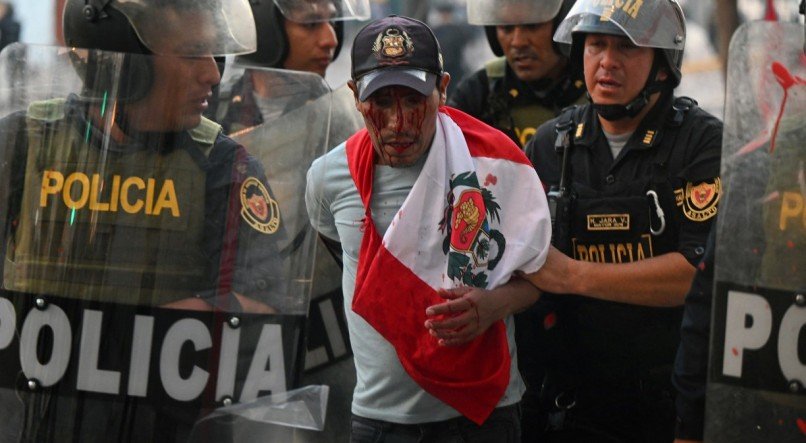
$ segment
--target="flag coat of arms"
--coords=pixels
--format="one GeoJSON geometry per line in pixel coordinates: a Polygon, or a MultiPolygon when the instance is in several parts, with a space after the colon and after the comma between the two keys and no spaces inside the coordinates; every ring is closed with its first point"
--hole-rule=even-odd
{"type": "Polygon", "coordinates": [[[369,210],[375,163],[375,153],[367,130],[361,130],[348,140],[346,148],[349,168],[364,205],[366,213],[352,308],[393,345],[404,369],[420,387],[478,424],[483,423],[501,399],[509,383],[511,361],[504,322],[498,321],[470,343],[456,347],[441,347],[424,326],[427,307],[444,301],[436,291],[464,286],[492,288],[505,284],[517,269],[529,273],[538,270],[547,258],[551,235],[550,219],[544,191],[532,166],[521,150],[504,134],[455,109],[443,107],[438,114],[438,130],[420,174],[406,199],[382,238],[376,230],[369,210]]]}

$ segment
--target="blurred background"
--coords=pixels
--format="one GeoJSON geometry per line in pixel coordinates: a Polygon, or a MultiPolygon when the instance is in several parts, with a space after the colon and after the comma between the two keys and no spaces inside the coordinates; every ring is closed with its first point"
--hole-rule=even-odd
{"type": "MultiPolygon", "coordinates": [[[[799,0],[680,0],[687,18],[688,34],[683,70],[683,81],[677,91],[677,95],[687,95],[697,99],[702,107],[718,116],[723,116],[724,89],[723,68],[730,36],[738,25],[748,20],[773,19],[784,21],[802,21],[798,14],[799,0]]],[[[452,74],[454,86],[465,75],[481,68],[486,61],[493,57],[480,27],[468,25],[466,19],[465,0],[371,0],[373,18],[394,14],[405,15],[423,20],[433,28],[443,48],[446,69],[452,74]]],[[[36,44],[59,44],[61,39],[61,25],[60,12],[65,0],[2,0],[0,4],[0,45],[4,46],[14,40],[36,44]]],[[[348,81],[350,65],[349,51],[345,50],[328,70],[326,78],[331,87],[338,88],[348,81]]],[[[345,49],[351,46],[353,36],[364,23],[358,22],[346,22],[345,49]]]]}

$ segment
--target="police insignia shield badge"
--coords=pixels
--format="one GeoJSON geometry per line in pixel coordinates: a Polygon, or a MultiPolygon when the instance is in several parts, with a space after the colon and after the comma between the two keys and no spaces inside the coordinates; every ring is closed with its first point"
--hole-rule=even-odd
{"type": "Polygon", "coordinates": [[[388,28],[377,36],[373,46],[373,51],[378,58],[388,58],[395,59],[411,55],[414,50],[413,42],[406,32],[395,28],[388,28]]]}
{"type": "Polygon", "coordinates": [[[719,178],[715,178],[712,182],[703,182],[695,185],[689,181],[684,189],[679,189],[675,190],[676,201],[677,205],[682,207],[685,215],[690,220],[699,222],[707,220],[713,217],[717,212],[717,204],[720,198],[721,192],[721,182],[719,178]]]}
{"type": "Polygon", "coordinates": [[[240,195],[242,208],[241,211],[242,218],[251,226],[255,229],[266,234],[272,234],[276,232],[280,225],[279,206],[277,202],[273,199],[266,188],[261,181],[253,177],[248,177],[241,186],[240,195]]]}

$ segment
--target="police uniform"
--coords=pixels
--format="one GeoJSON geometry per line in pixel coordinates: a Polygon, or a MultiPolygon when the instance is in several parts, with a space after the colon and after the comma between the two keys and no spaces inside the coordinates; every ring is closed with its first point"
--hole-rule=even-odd
{"type": "Polygon", "coordinates": [[[519,146],[523,148],[534,135],[537,127],[544,122],[554,117],[565,107],[580,101],[584,92],[584,83],[572,81],[568,75],[562,75],[560,81],[545,80],[529,83],[519,80],[508,64],[505,57],[499,57],[486,63],[485,68],[474,73],[462,81],[448,101],[448,105],[459,109],[506,133],[519,146]]]}
{"type": "Polygon", "coordinates": [[[705,405],[705,398],[711,316],[715,263],[715,230],[711,231],[703,260],[699,264],[690,290],[686,297],[682,322],[680,343],[675,360],[672,381],[677,392],[675,438],[698,440],[703,440],[705,405]]]}
{"type": "MultiPolygon", "coordinates": [[[[4,286],[9,290],[129,304],[160,305],[199,295],[214,304],[232,302],[231,292],[241,293],[273,306],[282,306],[285,293],[282,268],[284,261],[275,245],[284,236],[278,205],[271,194],[260,165],[242,147],[220,134],[220,126],[204,119],[198,127],[178,133],[140,133],[124,144],[104,141],[105,134],[86,118],[83,110],[86,105],[74,97],[31,104],[27,113],[11,116],[2,123],[15,135],[10,197],[4,265],[4,286]]],[[[223,307],[238,310],[237,305],[223,307]]]]}
{"type": "MultiPolygon", "coordinates": [[[[567,176],[573,198],[568,223],[567,255],[577,260],[614,263],[632,262],[678,251],[694,266],[700,261],[721,193],[719,175],[722,123],[698,107],[693,100],[664,93],[642,121],[615,159],[592,104],[567,109],[557,118],[542,125],[526,151],[545,186],[557,185],[560,180],[560,158],[554,148],[558,130],[567,131],[570,138],[567,176]]],[[[544,393],[555,411],[550,421],[552,426],[572,432],[583,430],[583,435],[619,441],[671,441],[674,416],[669,379],[678,339],[682,308],[655,308],[629,305],[583,297],[547,295],[538,304],[554,307],[542,325],[555,336],[544,357],[549,367],[544,393]]]]}

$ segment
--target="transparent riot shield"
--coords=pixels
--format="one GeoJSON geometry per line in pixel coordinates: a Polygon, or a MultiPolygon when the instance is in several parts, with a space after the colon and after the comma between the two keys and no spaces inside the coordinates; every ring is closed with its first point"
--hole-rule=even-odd
{"type": "Polygon", "coordinates": [[[722,167],[725,194],[719,210],[711,346],[706,409],[706,440],[717,442],[803,441],[806,429],[806,297],[806,124],[806,61],[804,57],[802,25],[795,23],[755,22],[739,27],[730,44],[722,167]]]}
{"type": "MultiPolygon", "coordinates": [[[[280,138],[268,122],[237,138],[224,137],[219,125],[201,116],[220,71],[212,57],[145,56],[42,46],[14,46],[0,54],[0,70],[22,63],[28,75],[22,85],[14,85],[26,100],[23,104],[3,103],[0,126],[0,441],[289,441],[296,429],[322,429],[328,388],[300,386],[315,247],[304,205],[304,172],[315,157],[325,152],[330,104],[304,100],[291,119],[278,115],[285,135],[293,132],[290,120],[303,127],[294,140],[280,138]],[[277,153],[278,143],[295,146],[293,156],[277,153]]],[[[302,96],[328,87],[306,78],[288,86],[288,95],[302,96]]],[[[0,83],[0,96],[10,86],[0,83]]]]}
{"type": "MultiPolygon", "coordinates": [[[[233,138],[247,146],[265,140],[272,140],[271,149],[260,151],[268,157],[264,163],[276,181],[271,184],[278,194],[288,193],[292,196],[301,196],[305,191],[292,185],[304,182],[310,159],[302,169],[287,166],[301,162],[305,150],[299,151],[302,143],[322,143],[310,136],[312,126],[327,123],[328,119],[318,119],[318,113],[330,114],[325,145],[330,149],[343,142],[364,125],[356,108],[352,93],[346,85],[332,92],[323,86],[321,77],[315,74],[239,65],[237,62],[226,67],[227,77],[220,87],[217,117],[224,127],[229,129],[233,138]],[[277,109],[259,104],[262,96],[271,96],[277,109]],[[234,115],[241,116],[241,121],[233,120],[234,115]]],[[[355,370],[349,358],[352,354],[344,314],[340,264],[311,229],[304,207],[284,210],[281,203],[281,212],[299,214],[299,221],[287,220],[290,234],[287,247],[291,248],[306,236],[312,236],[317,243],[314,264],[311,299],[307,328],[307,348],[304,361],[303,384],[329,385],[330,390],[330,411],[324,432],[303,432],[296,436],[299,441],[341,441],[349,432],[350,407],[355,378],[355,370]]],[[[278,197],[279,201],[299,205],[301,201],[278,197]]]]}

